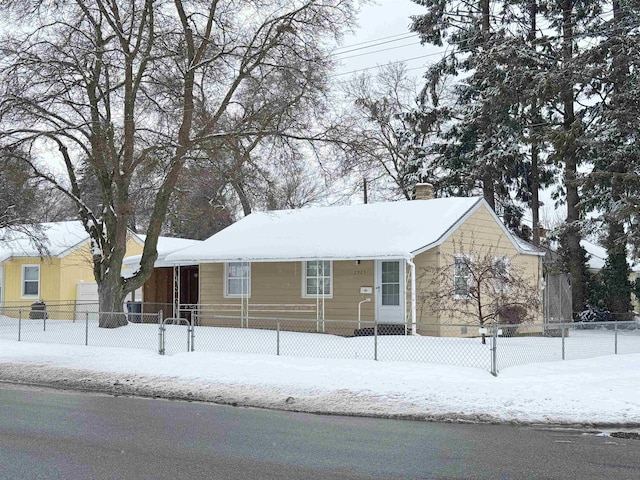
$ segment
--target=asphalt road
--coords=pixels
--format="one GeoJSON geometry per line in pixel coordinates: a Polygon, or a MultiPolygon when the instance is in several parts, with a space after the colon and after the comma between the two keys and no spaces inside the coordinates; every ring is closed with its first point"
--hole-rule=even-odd
{"type": "Polygon", "coordinates": [[[0,479],[289,479],[423,478],[428,479],[480,478],[493,479],[640,479],[640,441],[619,439],[567,430],[496,425],[444,424],[302,414],[173,401],[120,397],[0,385],[0,479]]]}

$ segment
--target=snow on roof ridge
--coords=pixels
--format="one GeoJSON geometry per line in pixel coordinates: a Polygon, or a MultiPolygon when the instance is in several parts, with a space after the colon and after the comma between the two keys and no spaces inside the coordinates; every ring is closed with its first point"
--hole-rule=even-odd
{"type": "Polygon", "coordinates": [[[433,199],[293,209],[252,213],[206,240],[202,244],[169,254],[165,260],[178,263],[217,261],[237,261],[243,259],[270,261],[300,260],[314,258],[336,259],[395,258],[412,258],[417,250],[435,244],[459,221],[475,208],[484,203],[483,197],[447,197],[433,199]]]}

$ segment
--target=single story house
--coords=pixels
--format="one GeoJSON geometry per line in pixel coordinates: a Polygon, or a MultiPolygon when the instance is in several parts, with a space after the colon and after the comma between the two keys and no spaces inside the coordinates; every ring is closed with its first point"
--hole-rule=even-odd
{"type": "Polygon", "coordinates": [[[245,326],[251,321],[258,327],[257,317],[266,317],[260,326],[272,329],[274,318],[313,318],[318,331],[353,332],[355,321],[376,321],[381,324],[403,325],[414,332],[447,336],[436,327],[421,330],[417,323],[438,325],[441,320],[438,313],[419,307],[422,290],[426,287],[424,272],[443,264],[445,256],[453,257],[462,244],[468,248],[489,249],[497,255],[507,257],[522,270],[535,288],[542,286],[542,251],[516,238],[503,224],[485,201],[479,197],[452,198],[420,200],[262,212],[251,214],[202,242],[166,255],[163,261],[168,265],[197,265],[199,270],[198,285],[199,320],[204,325],[222,325],[245,326]]]}
{"type": "MultiPolygon", "coordinates": [[[[40,224],[41,242],[46,251],[45,256],[36,248],[27,235],[3,229],[0,234],[3,240],[0,244],[0,303],[7,307],[16,306],[28,306],[37,301],[43,301],[47,304],[62,305],[73,305],[77,302],[97,302],[97,288],[93,272],[90,237],[79,220],[40,224]]],[[[144,242],[131,232],[127,244],[127,252],[132,253],[142,252],[144,242]]]]}

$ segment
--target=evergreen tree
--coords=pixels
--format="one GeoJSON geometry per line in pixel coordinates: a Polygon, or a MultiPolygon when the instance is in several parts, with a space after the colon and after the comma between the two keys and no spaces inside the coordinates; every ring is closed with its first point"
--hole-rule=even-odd
{"type": "Polygon", "coordinates": [[[627,244],[638,244],[630,226],[637,208],[637,200],[640,195],[640,144],[639,140],[640,118],[640,51],[638,47],[640,40],[640,2],[635,1],[617,0],[612,3],[612,10],[599,26],[601,41],[585,59],[585,63],[590,73],[587,88],[591,98],[598,100],[589,112],[591,140],[588,144],[588,152],[594,166],[585,184],[585,190],[589,196],[585,201],[586,208],[601,213],[594,223],[603,227],[606,232],[604,245],[608,253],[607,263],[600,274],[601,290],[598,300],[612,312],[627,312],[630,306],[629,266],[627,260],[627,244]]]}
{"type": "Polygon", "coordinates": [[[412,29],[419,32],[424,42],[440,45],[446,40],[455,50],[426,73],[427,83],[433,85],[446,75],[463,77],[453,91],[455,102],[448,117],[441,117],[443,135],[435,150],[438,156],[437,165],[443,173],[439,188],[449,194],[468,195],[482,190],[485,199],[513,230],[527,239],[539,240],[538,189],[552,179],[544,167],[541,112],[542,96],[551,94],[544,74],[552,65],[546,52],[550,47],[538,34],[536,23],[538,8],[536,0],[518,1],[504,3],[482,0],[462,6],[457,2],[415,1],[428,9],[425,14],[414,18],[412,29]],[[534,229],[522,227],[523,207],[529,205],[534,213],[534,229]]]}

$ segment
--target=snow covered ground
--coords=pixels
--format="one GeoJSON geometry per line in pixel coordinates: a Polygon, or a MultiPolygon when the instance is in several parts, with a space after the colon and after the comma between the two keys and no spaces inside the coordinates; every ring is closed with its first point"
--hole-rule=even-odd
{"type": "MultiPolygon", "coordinates": [[[[496,379],[484,368],[429,363],[423,352],[419,362],[411,361],[411,352],[423,351],[416,344],[425,339],[408,337],[379,339],[397,344],[386,346],[386,356],[405,351],[399,361],[373,361],[370,354],[371,338],[348,339],[310,334],[314,339],[313,348],[326,354],[313,358],[273,355],[273,331],[226,330],[215,337],[217,348],[255,345],[243,353],[202,351],[186,353],[186,338],[181,334],[168,341],[175,354],[163,356],[157,355],[157,327],[137,325],[95,335],[90,345],[112,345],[113,337],[119,337],[128,348],[109,346],[84,346],[85,326],[81,324],[53,324],[47,328],[50,338],[74,340],[75,345],[46,343],[46,336],[21,343],[7,337],[16,333],[5,323],[0,329],[0,381],[15,381],[114,393],[189,399],[241,405],[310,412],[455,421],[640,426],[640,353],[586,359],[546,362],[504,368],[496,379]],[[132,339],[132,331],[151,329],[141,345],[139,339],[132,339]],[[352,353],[349,358],[325,358],[335,351],[352,353]],[[241,336],[251,334],[252,342],[241,336]],[[324,342],[318,343],[318,337],[326,337],[324,342]]],[[[453,339],[448,344],[439,339],[442,352],[448,351],[452,358],[463,358],[470,350],[461,340],[470,340],[479,345],[478,339],[453,339]]],[[[529,355],[541,348],[541,339],[520,338],[520,355],[529,355]]],[[[599,332],[586,332],[571,337],[585,345],[597,345],[599,332]]],[[[305,334],[292,334],[290,346],[299,349],[311,348],[311,343],[304,344],[305,334]]],[[[481,356],[486,355],[488,346],[479,346],[481,356]]],[[[195,342],[206,340],[201,332],[195,342]]],[[[22,335],[36,335],[25,330],[22,335]]]]}

